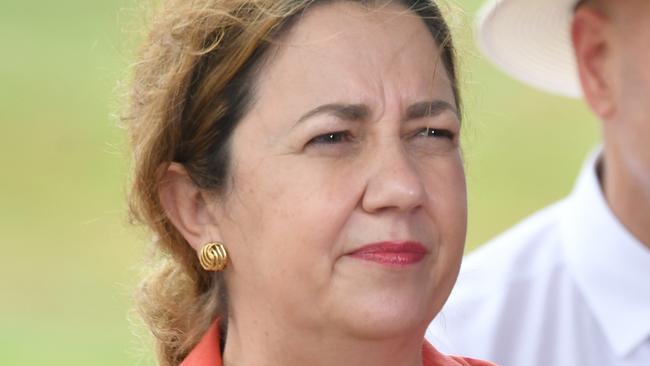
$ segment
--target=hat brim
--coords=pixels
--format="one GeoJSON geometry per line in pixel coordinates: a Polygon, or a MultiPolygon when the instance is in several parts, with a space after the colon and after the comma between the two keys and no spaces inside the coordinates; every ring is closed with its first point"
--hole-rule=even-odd
{"type": "Polygon", "coordinates": [[[477,37],[480,48],[493,62],[513,77],[532,86],[552,93],[570,97],[580,97],[582,93],[578,78],[570,34],[571,21],[576,0],[489,0],[482,8],[477,17],[477,37]]]}

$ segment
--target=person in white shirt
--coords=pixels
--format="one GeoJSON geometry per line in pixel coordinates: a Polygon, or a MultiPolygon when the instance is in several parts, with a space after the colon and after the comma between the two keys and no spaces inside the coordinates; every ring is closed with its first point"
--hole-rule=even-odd
{"type": "Polygon", "coordinates": [[[504,366],[574,366],[583,365],[650,366],[650,0],[501,0],[487,3],[479,17],[479,42],[486,55],[509,74],[533,86],[559,94],[583,98],[602,123],[603,144],[586,162],[573,191],[568,197],[532,216],[471,254],[463,264],[457,284],[446,306],[429,328],[427,336],[443,350],[490,360],[504,366]]]}

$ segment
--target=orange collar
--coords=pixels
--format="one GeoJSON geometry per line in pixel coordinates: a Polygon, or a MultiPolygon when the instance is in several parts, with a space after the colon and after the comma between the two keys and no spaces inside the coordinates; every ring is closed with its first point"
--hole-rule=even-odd
{"type": "MultiPolygon", "coordinates": [[[[218,322],[215,320],[201,340],[180,365],[181,366],[222,366],[219,329],[218,322]]],[[[468,358],[444,355],[439,352],[430,344],[425,340],[422,348],[423,362],[423,366],[494,366],[493,364],[483,361],[468,358]]]]}
{"type": "Polygon", "coordinates": [[[220,344],[220,338],[218,321],[215,321],[210,327],[201,340],[179,366],[222,366],[220,344]]]}

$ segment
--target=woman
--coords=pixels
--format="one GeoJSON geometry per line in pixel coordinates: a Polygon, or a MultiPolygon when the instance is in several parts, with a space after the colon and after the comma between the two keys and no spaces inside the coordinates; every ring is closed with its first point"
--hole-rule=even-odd
{"type": "Polygon", "coordinates": [[[460,112],[454,65],[454,52],[446,25],[435,5],[427,1],[179,0],[168,2],[156,19],[136,68],[129,125],[134,149],[134,183],[131,200],[134,213],[156,233],[156,250],[164,254],[137,294],[142,312],[157,339],[159,362],[164,365],[482,365],[479,361],[443,356],[422,340],[426,327],[445,302],[458,273],[466,230],[466,192],[459,146],[460,112]]]}

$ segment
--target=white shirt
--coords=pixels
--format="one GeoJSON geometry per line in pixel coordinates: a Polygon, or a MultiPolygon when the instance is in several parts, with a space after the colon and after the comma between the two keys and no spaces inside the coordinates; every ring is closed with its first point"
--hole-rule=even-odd
{"type": "Polygon", "coordinates": [[[628,232],[608,208],[597,178],[597,159],[595,154],[586,163],[572,193],[565,199],[539,212],[477,250],[464,260],[458,282],[448,302],[427,331],[427,338],[443,352],[490,360],[502,366],[580,366],[584,365],[613,366],[650,366],[650,250],[628,232]]]}

